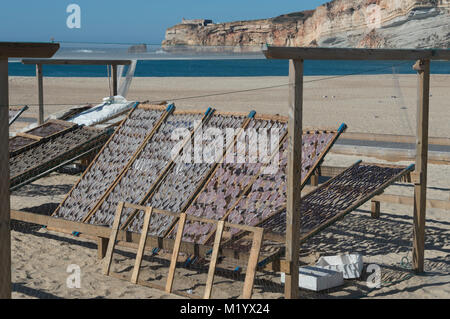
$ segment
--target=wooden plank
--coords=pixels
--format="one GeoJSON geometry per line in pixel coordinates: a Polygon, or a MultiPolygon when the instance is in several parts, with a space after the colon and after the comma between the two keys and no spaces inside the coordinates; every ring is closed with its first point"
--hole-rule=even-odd
{"type": "MultiPolygon", "coordinates": [[[[74,231],[80,232],[80,237],[90,237],[95,240],[100,237],[109,239],[111,234],[111,228],[108,227],[66,220],[45,215],[20,211],[15,210],[11,210],[11,219],[42,225],[47,225],[47,229],[70,234],[74,231]]],[[[204,245],[188,242],[181,242],[180,251],[189,255],[195,255],[204,258],[208,257],[212,248],[210,245],[204,245]]],[[[141,238],[140,234],[122,230],[118,232],[116,246],[131,247],[137,248],[141,238]]],[[[174,244],[174,240],[169,238],[164,238],[148,235],[146,242],[146,247],[152,247],[159,248],[163,250],[173,250],[174,244]]],[[[247,260],[249,255],[245,252],[237,252],[231,248],[222,247],[221,254],[226,257],[234,258],[240,260],[247,260]]],[[[225,227],[232,227],[245,229],[251,233],[256,228],[248,226],[232,224],[225,222],[225,227]]],[[[156,213],[160,210],[154,208],[152,213],[156,213]]],[[[208,222],[219,222],[210,220],[208,222]]]]}
{"type": "Polygon", "coordinates": [[[204,294],[204,299],[210,299],[211,296],[214,279],[216,266],[219,254],[220,245],[224,228],[224,221],[220,221],[217,226],[216,231],[215,239],[209,267],[208,275],[204,294]]]}
{"type": "Polygon", "coordinates": [[[16,133],[16,136],[24,137],[29,138],[34,140],[39,141],[45,137],[43,137],[34,135],[26,133],[27,132],[20,132],[16,133]]]}
{"type": "Polygon", "coordinates": [[[450,50],[412,49],[371,49],[349,48],[328,48],[280,47],[270,46],[265,50],[263,51],[267,59],[304,60],[401,60],[405,61],[422,59],[435,60],[450,60],[450,50]]]}
{"type": "Polygon", "coordinates": [[[53,56],[60,47],[59,43],[48,43],[26,42],[0,42],[0,58],[38,58],[48,58],[53,56]]]}
{"type": "Polygon", "coordinates": [[[43,75],[42,64],[36,64],[36,75],[38,86],[38,104],[39,108],[38,113],[38,124],[40,125],[44,123],[44,106],[43,85],[43,75]]]}
{"type": "Polygon", "coordinates": [[[311,186],[318,186],[319,182],[319,175],[316,169],[313,174],[312,174],[310,178],[310,182],[311,186]]]}
{"type": "Polygon", "coordinates": [[[0,151],[0,237],[0,299],[11,299],[11,249],[10,226],[10,208],[9,185],[10,176],[9,171],[9,127],[8,123],[9,119],[9,100],[8,77],[8,58],[1,58],[2,46],[0,42],[0,151]]]}
{"type": "MultiPolygon", "coordinates": [[[[263,240],[264,230],[263,228],[258,228],[253,235],[253,240],[249,258],[247,266],[242,297],[244,299],[250,299],[252,295],[254,283],[254,280],[256,276],[256,272],[261,246],[263,240]]],[[[298,284],[298,278],[297,281],[298,284]]]]}
{"type": "Polygon", "coordinates": [[[98,248],[97,246],[98,255],[98,259],[103,259],[106,255],[109,239],[107,238],[98,237],[97,240],[98,248]]]}
{"type": "Polygon", "coordinates": [[[375,200],[372,200],[371,203],[371,217],[375,219],[378,219],[380,216],[380,202],[375,200]]]}
{"type": "MultiPolygon", "coordinates": [[[[342,134],[341,139],[349,140],[370,141],[395,143],[416,144],[416,136],[403,135],[383,134],[368,133],[352,132],[347,132],[342,134]]],[[[429,145],[435,145],[450,146],[450,138],[442,137],[429,137],[429,145]]]]}
{"type": "Polygon", "coordinates": [[[111,266],[114,248],[116,242],[119,229],[119,226],[124,204],[123,202],[120,202],[117,208],[115,218],[112,227],[111,233],[105,258],[104,271],[103,271],[105,275],[109,275],[111,266]]]}
{"type": "Polygon", "coordinates": [[[181,241],[183,236],[184,228],[186,220],[186,213],[181,213],[180,216],[178,224],[178,228],[176,237],[174,245],[172,257],[169,269],[169,272],[166,284],[165,290],[168,294],[172,292],[174,278],[178,257],[180,250],[181,241]]]}
{"type": "MultiPolygon", "coordinates": [[[[190,221],[195,221],[205,223],[212,223],[217,225],[219,222],[219,220],[215,220],[203,218],[192,215],[188,215],[187,214],[186,219],[190,221]]],[[[256,228],[254,227],[243,224],[233,224],[228,222],[224,222],[226,227],[231,227],[247,231],[251,231],[251,232],[256,228]]],[[[153,212],[155,213],[167,215],[167,216],[180,217],[180,213],[176,213],[160,209],[154,208],[153,207],[153,212]]],[[[129,208],[133,208],[139,211],[140,210],[145,210],[146,206],[132,204],[130,203],[125,203],[125,207],[129,208]]]]}
{"type": "Polygon", "coordinates": [[[302,123],[303,87],[303,60],[290,60],[289,65],[289,110],[288,133],[288,167],[286,179],[287,187],[286,224],[286,260],[290,265],[290,272],[286,273],[285,286],[285,299],[297,299],[299,294],[298,281],[299,237],[300,227],[300,212],[301,186],[298,181],[301,181],[302,123]]]}
{"type": "Polygon", "coordinates": [[[130,65],[132,60],[123,60],[93,59],[22,59],[22,64],[31,64],[54,65],[130,65]]]}
{"type": "Polygon", "coordinates": [[[416,153],[416,171],[419,176],[419,181],[415,182],[414,190],[415,206],[414,204],[413,261],[413,267],[416,272],[421,273],[424,271],[425,230],[426,208],[427,173],[428,155],[428,138],[429,116],[430,70],[430,60],[419,60],[414,67],[418,72],[418,86],[417,109],[417,130],[416,153]]]}
{"type": "Polygon", "coordinates": [[[136,284],[139,278],[139,275],[145,248],[147,233],[148,235],[149,224],[151,219],[152,213],[152,207],[147,207],[145,213],[143,227],[141,233],[141,238],[139,244],[134,267],[131,279],[131,282],[136,284]]]}

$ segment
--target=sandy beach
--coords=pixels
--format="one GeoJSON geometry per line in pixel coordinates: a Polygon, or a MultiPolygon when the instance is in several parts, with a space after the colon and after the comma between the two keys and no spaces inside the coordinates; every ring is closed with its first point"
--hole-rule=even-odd
{"type": "MultiPolygon", "coordinates": [[[[337,78],[317,77],[305,77],[304,92],[304,127],[336,127],[343,122],[347,123],[350,132],[358,132],[415,135],[415,127],[417,78],[413,75],[388,75],[362,75],[337,78]]],[[[226,111],[248,111],[253,109],[262,113],[287,115],[288,77],[276,77],[172,78],[142,78],[138,77],[133,79],[127,99],[131,100],[157,102],[173,100],[178,108],[189,109],[205,109],[210,106],[226,111]],[[271,87],[281,87],[238,93],[177,100],[181,98],[201,96],[220,93],[271,87]]],[[[69,106],[87,103],[100,103],[102,98],[110,95],[107,78],[56,78],[44,77],[44,99],[46,116],[69,106]]],[[[450,75],[433,75],[431,79],[430,120],[430,136],[443,137],[450,137],[450,114],[447,94],[450,83],[450,75]]],[[[10,105],[34,104],[22,117],[36,118],[37,85],[35,77],[10,77],[10,105]]],[[[17,122],[12,130],[21,124],[17,122]]]]}
{"type": "MultiPolygon", "coordinates": [[[[301,260],[306,264],[313,264],[321,256],[352,252],[363,253],[365,264],[378,264],[382,270],[382,286],[378,289],[369,289],[365,281],[367,274],[358,280],[347,280],[344,286],[318,293],[301,290],[302,298],[450,298],[450,230],[449,211],[433,208],[427,209],[426,250],[425,275],[416,275],[408,270],[412,258],[413,208],[409,206],[382,203],[380,220],[370,218],[370,202],[302,245],[301,260]]],[[[14,298],[175,298],[162,291],[136,285],[103,275],[101,271],[102,263],[97,257],[96,242],[14,222],[12,234],[12,277],[14,298]],[[68,276],[67,267],[73,263],[81,267],[81,288],[67,288],[66,281],[68,276]]],[[[387,74],[374,76],[352,76],[336,79],[321,77],[306,77],[303,126],[307,128],[336,128],[344,121],[352,132],[415,135],[416,119],[416,76],[387,74]]],[[[287,77],[234,78],[134,78],[127,99],[142,101],[174,101],[178,109],[205,109],[209,106],[228,111],[255,111],[262,113],[287,115],[287,77]],[[272,86],[268,89],[223,95],[213,95],[219,93],[253,89],[272,86]]],[[[88,103],[99,103],[109,92],[107,78],[44,78],[45,115],[73,106],[88,103]]],[[[53,173],[11,193],[11,209],[51,214],[80,176],[53,173]]],[[[429,135],[435,137],[450,137],[450,117],[448,95],[450,75],[432,75],[429,135]]],[[[450,165],[428,164],[428,198],[450,201],[450,165]]],[[[36,79],[31,77],[10,77],[10,105],[36,104],[37,99],[36,79]]],[[[258,272],[254,292],[254,298],[283,298],[279,274],[258,272]]],[[[242,289],[242,281],[235,281],[217,275],[213,293],[214,298],[238,297],[242,289]]],[[[194,294],[201,294],[206,277],[204,273],[182,269],[178,275],[188,279],[180,289],[191,289],[194,294]]],[[[121,249],[114,257],[115,271],[129,275],[134,261],[134,250],[121,249]]],[[[143,278],[163,281],[168,267],[163,263],[156,267],[154,258],[143,262],[143,278]]],[[[374,158],[329,154],[323,165],[348,166],[358,160],[385,163],[374,158]]],[[[36,116],[37,106],[31,106],[11,128],[11,132],[19,131],[31,123],[36,116]]],[[[412,184],[397,184],[387,189],[386,194],[413,196],[412,184]]],[[[412,162],[396,162],[407,166],[412,162]]]]}

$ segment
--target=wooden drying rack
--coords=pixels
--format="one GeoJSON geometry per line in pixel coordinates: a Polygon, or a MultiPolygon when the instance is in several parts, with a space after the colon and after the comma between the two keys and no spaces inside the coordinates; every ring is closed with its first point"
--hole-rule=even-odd
{"type": "Polygon", "coordinates": [[[210,299],[214,282],[215,271],[218,260],[224,227],[233,227],[253,233],[253,239],[248,261],[242,295],[242,298],[247,299],[251,298],[261,246],[263,238],[263,228],[253,227],[242,225],[233,224],[223,221],[212,220],[193,216],[182,213],[179,214],[143,206],[120,202],[117,208],[105,257],[104,274],[113,276],[122,279],[126,278],[111,271],[112,258],[118,234],[120,230],[120,222],[124,208],[131,208],[142,211],[145,211],[143,227],[140,236],[135,263],[130,281],[136,284],[138,283],[143,285],[162,290],[168,293],[173,293],[192,298],[192,295],[173,291],[173,285],[176,267],[177,262],[182,242],[182,237],[185,224],[187,220],[215,224],[217,227],[209,268],[205,290],[203,298],[210,299]],[[179,220],[178,225],[177,235],[173,245],[172,254],[167,281],[165,287],[153,284],[145,281],[139,280],[141,265],[147,240],[147,236],[152,214],[156,213],[175,217],[179,220]]]}

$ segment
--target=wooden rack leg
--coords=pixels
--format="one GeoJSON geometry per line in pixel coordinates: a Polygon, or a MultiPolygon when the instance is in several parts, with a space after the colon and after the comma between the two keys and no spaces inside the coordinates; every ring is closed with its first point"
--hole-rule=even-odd
{"type": "Polygon", "coordinates": [[[135,284],[138,282],[139,274],[143,256],[145,250],[145,246],[149,227],[149,225],[152,213],[152,207],[148,207],[145,212],[143,228],[142,228],[140,240],[138,249],[136,257],[135,265],[133,271],[131,279],[131,282],[135,284]]]}
{"type": "Polygon", "coordinates": [[[248,262],[244,284],[243,292],[242,297],[244,299],[250,299],[252,295],[257,266],[263,237],[263,228],[258,228],[254,233],[253,241],[248,262]]]}
{"type": "Polygon", "coordinates": [[[380,217],[380,202],[378,201],[371,201],[371,214],[372,218],[377,219],[380,217]]]}
{"type": "Polygon", "coordinates": [[[311,186],[317,187],[319,183],[319,175],[317,169],[312,176],[311,174],[310,181],[311,186]]]}
{"type": "Polygon", "coordinates": [[[213,285],[216,266],[219,254],[221,239],[222,241],[222,236],[224,228],[224,221],[219,221],[217,225],[215,239],[212,253],[211,258],[208,274],[206,286],[205,288],[204,299],[210,299],[213,285]]]}
{"type": "Polygon", "coordinates": [[[176,237],[174,244],[170,267],[165,291],[168,293],[172,292],[173,283],[175,272],[177,262],[180,248],[186,220],[186,213],[181,213],[179,219],[179,224],[176,237]]]}
{"type": "Polygon", "coordinates": [[[113,224],[111,233],[105,258],[104,273],[105,275],[109,275],[113,252],[118,233],[119,229],[119,226],[123,209],[125,203],[121,202],[118,205],[116,212],[115,218],[113,224]]]}
{"type": "Polygon", "coordinates": [[[97,241],[98,245],[98,257],[99,259],[103,259],[106,255],[108,245],[109,241],[109,239],[107,238],[98,237],[97,241]]]}

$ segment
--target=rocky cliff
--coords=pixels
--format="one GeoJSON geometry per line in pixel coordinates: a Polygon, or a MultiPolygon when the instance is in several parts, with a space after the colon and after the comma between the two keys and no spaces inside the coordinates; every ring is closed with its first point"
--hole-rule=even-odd
{"type": "Polygon", "coordinates": [[[167,30],[165,39],[162,44],[166,49],[173,45],[196,46],[228,46],[234,50],[245,51],[258,50],[264,44],[279,46],[319,46],[323,47],[416,48],[448,48],[450,41],[450,0],[335,0],[324,4],[313,10],[288,14],[269,19],[245,21],[203,25],[186,23],[175,25],[167,30]]]}

